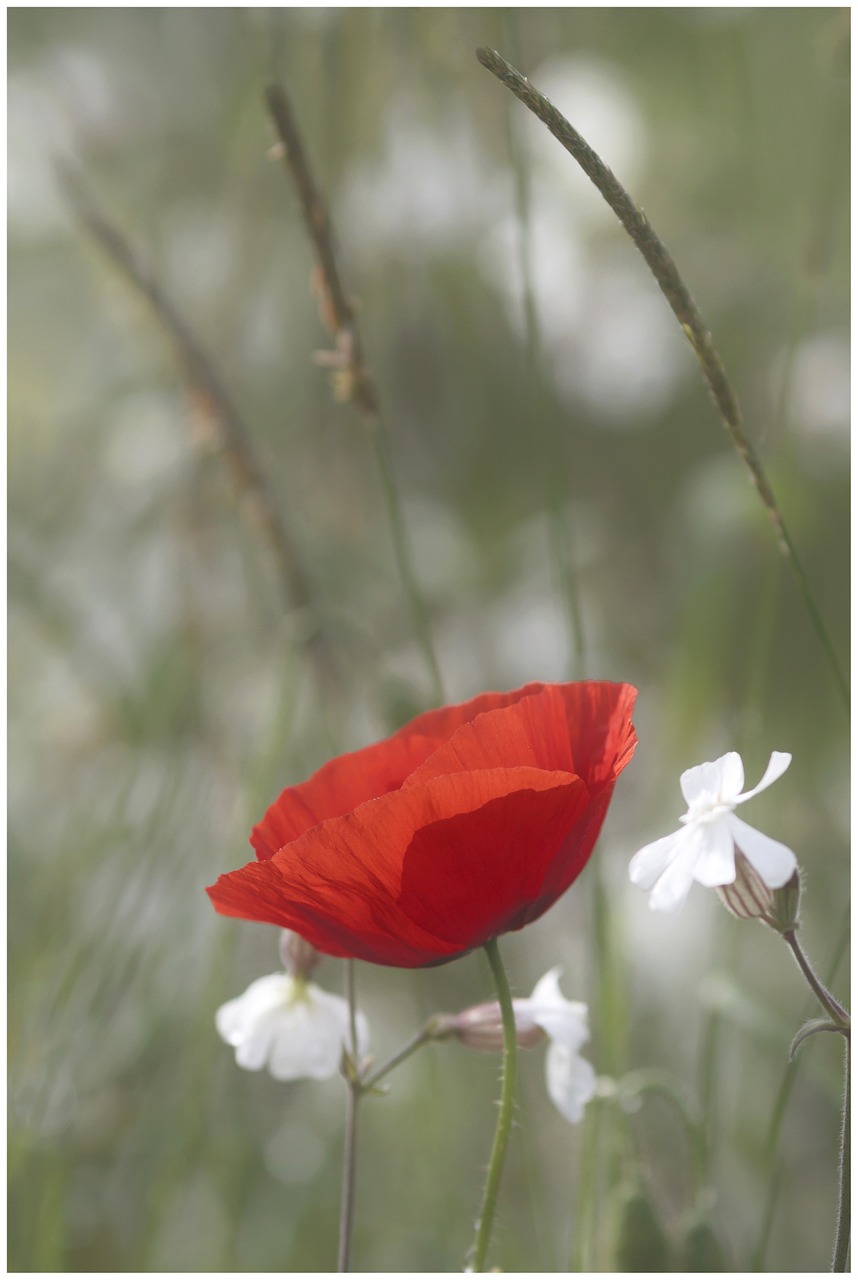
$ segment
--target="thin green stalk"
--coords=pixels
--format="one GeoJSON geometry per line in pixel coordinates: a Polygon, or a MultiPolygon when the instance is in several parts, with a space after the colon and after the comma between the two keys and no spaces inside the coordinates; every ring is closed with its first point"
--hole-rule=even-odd
{"type": "Polygon", "coordinates": [[[478,48],[477,59],[517,96],[522,103],[539,118],[579,164],[613,210],[645,260],[692,347],[722,421],[736,449],[748,469],[774,529],[781,550],[791,566],[813,626],[823,646],[848,713],[850,702],[848,684],[828,632],[823,622],[795,548],[762,465],[745,430],[738,401],[702,317],[673,260],[647,218],[607,166],[555,106],[494,50],[478,48]]]}
{"type": "Polygon", "coordinates": [[[357,1011],[353,960],[346,958],[344,966],[345,990],[349,1013],[349,1051],[351,1062],[346,1079],[347,1089],[347,1103],[345,1127],[341,1203],[337,1272],[348,1272],[350,1267],[356,1179],[357,1133],[358,1108],[363,1091],[359,1079],[357,1024],[357,1011]]]}
{"type": "Polygon", "coordinates": [[[434,1038],[432,1021],[431,1021],[422,1028],[395,1054],[385,1063],[361,1081],[361,1088],[363,1092],[367,1092],[374,1088],[387,1074],[404,1061],[420,1048],[434,1038]]]}
{"type": "Polygon", "coordinates": [[[839,1179],[839,1198],[837,1227],[832,1268],[832,1272],[846,1272],[848,1267],[850,1240],[851,1194],[851,1063],[850,1041],[847,1037],[845,1052],[844,1104],[842,1122],[839,1179]]]}
{"type": "Polygon", "coordinates": [[[586,1107],[583,1124],[582,1148],[580,1165],[581,1173],[578,1189],[578,1214],[569,1267],[570,1272],[592,1272],[594,1268],[594,1248],[598,1202],[599,1138],[603,1109],[597,1097],[586,1107]]]}
{"type": "Polygon", "coordinates": [[[502,1091],[494,1140],[488,1170],[481,1211],[473,1247],[472,1271],[485,1272],[487,1256],[505,1156],[512,1124],[517,1068],[517,1050],[515,1020],[510,989],[500,956],[497,940],[493,939],[484,945],[496,984],[503,1022],[504,1041],[502,1077],[502,1091]]]}

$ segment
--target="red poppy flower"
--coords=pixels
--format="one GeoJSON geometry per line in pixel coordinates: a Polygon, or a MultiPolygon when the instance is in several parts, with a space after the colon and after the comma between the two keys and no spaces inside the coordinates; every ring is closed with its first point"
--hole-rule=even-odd
{"type": "Polygon", "coordinates": [[[388,739],[331,761],[304,783],[285,789],[250,836],[259,860],[222,877],[207,891],[219,913],[294,929],[322,952],[394,966],[417,967],[441,963],[540,917],[572,883],[586,864],[601,828],[618,775],[631,758],[637,739],[630,718],[637,690],[626,684],[584,682],[549,685],[534,683],[508,693],[485,693],[465,703],[421,714],[388,739]]]}

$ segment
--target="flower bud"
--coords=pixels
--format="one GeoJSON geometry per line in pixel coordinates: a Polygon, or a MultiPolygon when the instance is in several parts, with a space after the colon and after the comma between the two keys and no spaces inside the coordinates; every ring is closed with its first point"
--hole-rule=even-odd
{"type": "MultiPolygon", "coordinates": [[[[441,1015],[434,1021],[437,1028],[433,1038],[455,1037],[467,1047],[483,1051],[498,1052],[504,1048],[503,1022],[500,1007],[496,1001],[471,1007],[455,1015],[441,1015]]],[[[521,1002],[513,1001],[516,1026],[516,1043],[521,1048],[531,1048],[548,1038],[546,1033],[524,1010],[515,1006],[521,1002]]]]}
{"type": "Polygon", "coordinates": [[[300,980],[307,980],[321,959],[321,955],[316,948],[297,933],[290,930],[282,930],[279,946],[281,960],[287,972],[294,978],[300,980]]]}
{"type": "Polygon", "coordinates": [[[682,1271],[691,1273],[698,1272],[714,1273],[729,1270],[723,1247],[707,1217],[696,1215],[686,1225],[679,1243],[680,1251],[679,1267],[682,1271]]]}
{"type": "Polygon", "coordinates": [[[774,898],[774,891],[766,885],[762,878],[737,847],[735,853],[736,878],[732,883],[719,886],[715,889],[722,902],[733,915],[741,919],[764,919],[769,914],[774,898]]]}
{"type": "Polygon", "coordinates": [[[617,1232],[614,1246],[615,1270],[619,1272],[666,1272],[670,1270],[670,1249],[667,1235],[657,1215],[654,1205],[641,1184],[633,1184],[622,1189],[619,1194],[617,1232]]]}

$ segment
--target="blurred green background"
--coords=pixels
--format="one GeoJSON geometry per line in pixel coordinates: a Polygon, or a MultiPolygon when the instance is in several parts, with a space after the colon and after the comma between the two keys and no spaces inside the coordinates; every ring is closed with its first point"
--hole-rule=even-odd
{"type": "MultiPolygon", "coordinates": [[[[431,687],[395,562],[372,449],[358,414],[337,402],[311,353],[327,344],[309,285],[312,258],[289,179],[266,153],[273,140],[260,95],[272,76],[287,84],[336,224],[341,259],[390,426],[392,460],[449,700],[534,679],[613,678],[639,686],[638,755],[620,782],[596,857],[548,916],[502,946],[515,991],[524,996],[550,965],[563,964],[565,994],[590,1001],[596,1069],[662,1068],[705,1110],[711,1142],[707,1209],[733,1269],[746,1271],[773,1203],[766,1270],[825,1270],[833,1233],[841,1067],[838,1037],[817,1037],[803,1048],[774,1158],[766,1140],[792,1034],[815,1009],[784,946],[762,927],[736,922],[699,886],[680,915],[657,917],[626,877],[633,851],[677,826],[680,770],[736,748],[754,785],[773,748],[794,753],[790,773],[742,816],[794,847],[805,871],[804,942],[822,970],[839,954],[834,990],[847,999],[849,737],[837,688],[764,512],[716,416],[685,340],[633,247],[570,157],[473,58],[477,44],[497,46],[558,104],[640,201],[675,256],[725,359],[842,664],[849,657],[848,9],[17,9],[9,10],[9,1180],[9,1268],[22,1271],[327,1270],[334,1268],[344,1093],[341,1082],[282,1084],[240,1071],[213,1029],[216,1007],[277,966],[277,931],[216,917],[203,886],[251,856],[246,833],[281,787],[304,777],[333,753],[382,736],[429,702],[431,687]],[[150,261],[232,392],[282,504],[317,600],[310,613],[286,607],[272,558],[199,426],[172,349],[150,311],[74,222],[51,173],[54,156],[77,160],[93,195],[150,261]],[[328,633],[344,689],[323,707],[304,643],[313,626],[328,633]],[[539,341],[528,357],[524,297],[535,303],[539,341]]],[[[495,1121],[498,1060],[451,1045],[426,1049],[392,1077],[389,1097],[364,1103],[354,1263],[356,1270],[461,1270],[495,1121]]],[[[571,1128],[550,1107],[539,1049],[523,1057],[521,1098],[492,1259],[506,1270],[567,1270],[582,1230],[591,1236],[590,1269],[615,1270],[619,1167],[609,1125],[571,1128]]],[[[359,992],[381,1060],[431,1013],[487,998],[492,988],[481,956],[416,974],[358,966],[359,992]]],[[[654,1099],[629,1119],[647,1192],[675,1243],[691,1203],[687,1145],[671,1111],[654,1099]]],[[[318,980],[338,990],[341,965],[327,960],[318,980]]]]}

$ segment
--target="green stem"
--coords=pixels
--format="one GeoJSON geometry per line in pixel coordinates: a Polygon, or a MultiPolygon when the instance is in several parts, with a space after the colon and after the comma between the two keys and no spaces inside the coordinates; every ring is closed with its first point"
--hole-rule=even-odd
{"type": "Polygon", "coordinates": [[[599,1134],[604,1111],[597,1097],[587,1107],[584,1114],[581,1160],[580,1165],[581,1173],[578,1189],[578,1212],[569,1268],[570,1272],[592,1272],[594,1268],[594,1243],[596,1236],[596,1221],[599,1198],[599,1134]]]}
{"type": "Polygon", "coordinates": [[[356,1176],[357,1132],[358,1107],[362,1093],[359,1077],[356,998],[354,972],[354,962],[348,958],[345,962],[345,989],[349,1012],[349,1025],[351,1068],[345,1078],[348,1090],[344,1142],[342,1188],[337,1271],[349,1272],[353,1228],[356,1176]]]}
{"type": "Polygon", "coordinates": [[[851,1064],[850,1039],[846,1037],[844,1098],[841,1138],[838,1217],[833,1260],[831,1268],[833,1272],[847,1272],[850,1242],[851,1194],[851,1158],[850,1153],[851,1135],[850,1114],[851,1092],[851,1064]]]}
{"type": "Polygon", "coordinates": [[[472,1271],[484,1272],[498,1196],[504,1160],[512,1123],[517,1067],[517,1050],[515,1020],[511,994],[496,940],[492,939],[484,945],[496,984],[503,1021],[504,1041],[501,1097],[496,1130],[491,1154],[480,1216],[474,1243],[472,1271]]]}
{"type": "Polygon", "coordinates": [[[517,96],[522,103],[541,120],[578,163],[612,209],[648,265],[691,346],[722,421],[736,449],[748,469],[774,529],[780,549],[791,566],[813,626],[823,646],[848,713],[850,705],[849,687],[830,637],[819,612],[803,568],[762,465],[745,430],[738,401],[701,314],[671,256],[641,209],[637,206],[609,168],[550,101],[493,49],[478,48],[477,59],[517,96]]]}

